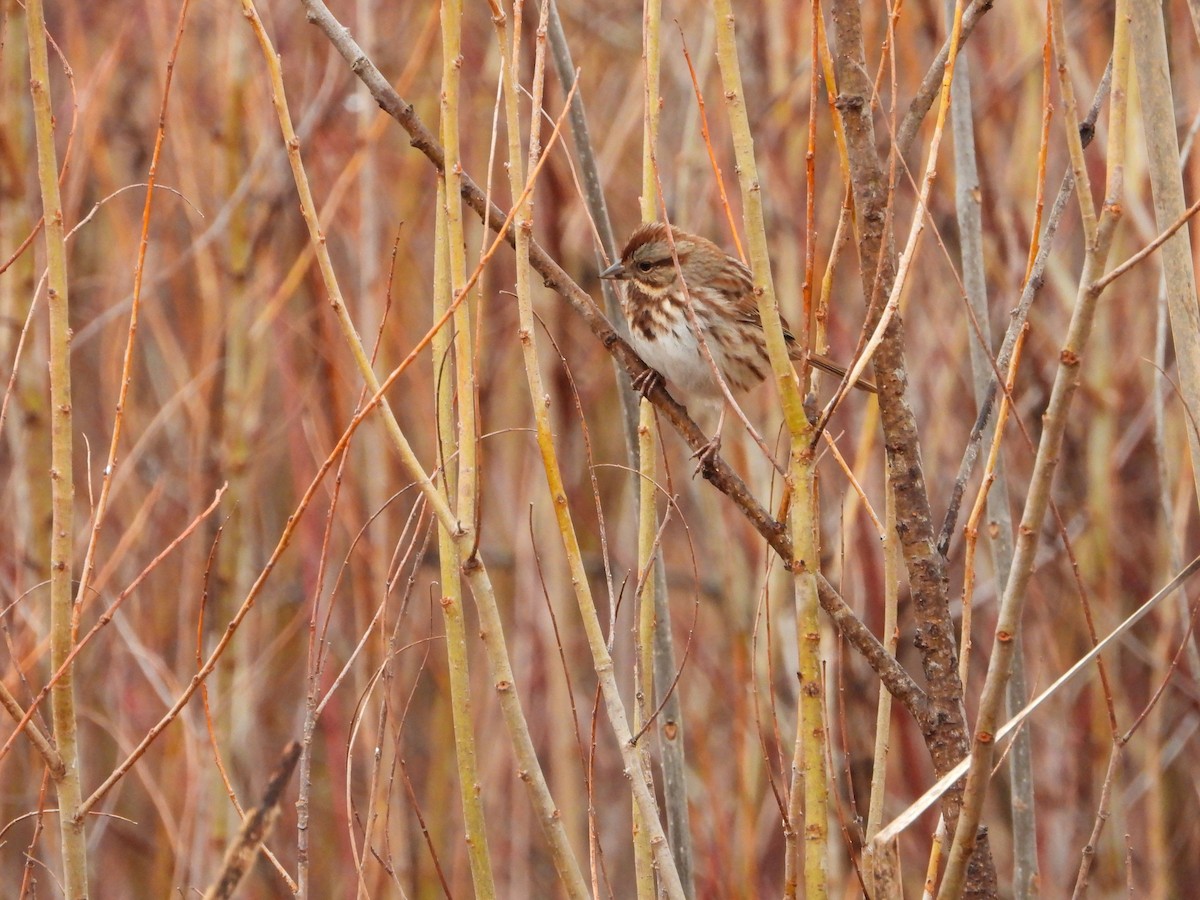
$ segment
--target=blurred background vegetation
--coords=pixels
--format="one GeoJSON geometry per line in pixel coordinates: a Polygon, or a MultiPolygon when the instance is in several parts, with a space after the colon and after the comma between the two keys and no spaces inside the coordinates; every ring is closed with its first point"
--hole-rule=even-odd
{"type": "MultiPolygon", "coordinates": [[[[180,6],[145,0],[132,4],[48,4],[51,74],[69,267],[78,565],[113,429],[140,240],[148,242],[118,464],[80,620],[82,633],[229,484],[217,509],[149,571],[74,663],[84,797],[116,768],[183,691],[264,568],[298,502],[362,401],[362,381],[336,323],[299,208],[260,50],[237,3],[192,4],[175,60],[153,210],[143,231],[145,189],[180,6]]],[[[301,738],[315,654],[322,707],[310,744],[310,897],[470,895],[472,888],[455,759],[435,523],[373,414],[318,492],[206,686],[95,806],[86,826],[92,897],[189,896],[212,881],[240,822],[220,769],[243,807],[253,806],[285,744],[301,738]]],[[[737,510],[692,471],[685,445],[663,426],[661,485],[673,499],[662,539],[680,674],[697,897],[777,896],[784,888],[782,801],[789,784],[797,695],[791,578],[737,510]]],[[[1172,376],[1156,256],[1112,285],[1101,300],[1053,489],[1067,537],[1048,522],[1024,618],[1025,676],[1030,693],[1044,688],[1092,646],[1079,601],[1085,592],[1101,637],[1171,577],[1196,546],[1196,503],[1186,442],[1195,415],[1156,385],[1156,357],[1172,376]]],[[[512,251],[500,248],[472,301],[480,439],[479,549],[495,584],[516,683],[543,768],[574,849],[602,896],[634,897],[629,786],[598,693],[536,444],[519,340],[512,251]]],[[[263,2],[258,9],[276,49],[327,245],[352,317],[382,377],[412,350],[432,324],[437,174],[295,3],[263,2]]],[[[41,217],[23,5],[4,0],[0,65],[0,371],[7,384],[0,444],[0,558],[6,687],[27,707],[48,678],[49,407],[43,237],[23,245],[41,217]]],[[[1118,730],[1128,729],[1169,676],[1165,691],[1120,757],[1090,877],[1096,895],[1183,896],[1200,875],[1196,743],[1200,694],[1185,606],[1171,598],[1106,654],[1118,730]]],[[[538,349],[568,498],[623,690],[632,704],[637,518],[609,353],[560,297],[534,282],[538,349]]],[[[982,203],[982,251],[994,334],[1002,334],[1025,278],[1041,174],[1050,200],[1068,163],[1056,80],[1048,159],[1040,170],[1046,8],[1021,1],[991,10],[968,42],[982,203]]],[[[765,0],[737,5],[739,46],[781,311],[799,321],[806,244],[815,240],[818,274],[827,263],[846,192],[824,90],[818,95],[813,232],[804,223],[811,31],[808,5],[765,0]]],[[[904,291],[909,381],[933,512],[939,523],[975,416],[950,146],[945,143],[920,253],[904,291]]],[[[660,166],[667,209],[676,224],[734,248],[700,127],[681,40],[693,57],[736,221],[741,210],[708,4],[667,0],[663,7],[660,166]]],[[[1070,889],[1095,823],[1114,741],[1104,690],[1092,668],[1031,720],[1041,887],[1051,897],[1070,889]]],[[[560,3],[617,236],[638,224],[643,122],[642,12],[638,3],[560,3]]],[[[552,897],[561,891],[508,739],[466,600],[478,774],[498,897],[552,897]]],[[[833,818],[828,858],[832,894],[856,896],[857,817],[866,817],[879,681],[830,628],[823,638],[833,818]]],[[[442,79],[438,3],[338,0],[331,8],[425,123],[436,130],[442,79]]],[[[21,738],[0,758],[0,876],[6,896],[57,896],[58,831],[42,758],[21,738]]],[[[822,571],[867,625],[881,632],[884,571],[878,530],[829,454],[820,461],[822,571]]],[[[500,55],[487,3],[465,5],[460,116],[463,168],[508,209],[504,116],[496,107],[500,55]]],[[[1083,249],[1077,204],[1071,203],[1055,240],[1015,383],[1015,415],[1036,441],[1075,292],[1083,249]]],[[[536,182],[533,235],[579,284],[599,297],[595,243],[563,137],[536,182]]],[[[875,129],[882,145],[948,32],[944,8],[898,3],[875,129]]],[[[435,383],[447,367],[426,348],[386,395],[428,473],[438,465],[435,383]]],[[[829,427],[872,506],[883,516],[883,449],[874,399],[850,396],[829,427]]],[[[1084,1],[1067,9],[1070,72],[1085,108],[1111,53],[1112,5],[1084,1]]],[[[1134,90],[1123,209],[1110,260],[1122,261],[1157,235],[1134,90]]],[[[1200,52],[1185,5],[1166,8],[1180,140],[1190,142],[1200,111],[1200,52]]],[[[933,782],[929,757],[915,722],[896,707],[885,807],[894,816],[933,782]]],[[[832,273],[828,355],[849,361],[864,317],[862,290],[852,242],[832,273]]],[[[977,557],[968,715],[973,713],[995,626],[996,576],[982,544],[977,557]]],[[[727,424],[725,455],[769,508],[778,509],[782,486],[758,450],[727,424]]],[[[984,809],[1002,886],[1012,873],[1008,778],[1001,766],[984,809]]],[[[899,841],[906,889],[919,891],[938,814],[927,811],[899,841]]],[[[1017,517],[1034,452],[1010,419],[1002,449],[1017,517]]],[[[268,847],[294,879],[298,847],[294,780],[268,847]]],[[[772,444],[781,420],[772,386],[745,399],[750,417],[772,444]]],[[[294,891],[270,862],[258,860],[244,895],[289,897],[294,891]]],[[[863,6],[868,61],[878,65],[889,10],[863,6]]],[[[914,213],[914,184],[903,176],[892,208],[901,240],[914,213]]],[[[902,589],[897,658],[920,672],[902,589]]],[[[524,16],[522,84],[530,84],[537,3],[524,16]]],[[[962,600],[962,531],[949,549],[950,596],[962,600]]],[[[1100,200],[1107,116],[1087,157],[1100,200]]],[[[468,270],[486,236],[470,213],[465,217],[468,270]]],[[[545,109],[557,118],[566,92],[548,76],[545,109]]],[[[1184,157],[1184,189],[1196,194],[1200,157],[1184,157]]],[[[904,161],[920,178],[922,140],[904,161]]]]}

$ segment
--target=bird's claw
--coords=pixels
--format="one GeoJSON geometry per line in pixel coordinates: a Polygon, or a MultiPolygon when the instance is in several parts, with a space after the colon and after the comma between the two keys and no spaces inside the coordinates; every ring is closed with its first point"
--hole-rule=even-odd
{"type": "Polygon", "coordinates": [[[632,388],[643,397],[648,398],[650,393],[663,382],[663,376],[657,370],[648,367],[632,379],[631,384],[632,388]]]}
{"type": "Polygon", "coordinates": [[[693,479],[705,469],[712,466],[714,459],[718,456],[721,445],[721,440],[719,432],[718,434],[692,454],[690,458],[698,460],[692,475],[693,479]]]}

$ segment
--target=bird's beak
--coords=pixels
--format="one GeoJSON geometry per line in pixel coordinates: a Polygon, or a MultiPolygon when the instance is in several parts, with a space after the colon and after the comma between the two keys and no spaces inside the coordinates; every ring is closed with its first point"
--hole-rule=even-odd
{"type": "Polygon", "coordinates": [[[618,280],[626,278],[626,271],[621,260],[617,262],[600,272],[599,277],[602,279],[612,279],[618,280]]]}

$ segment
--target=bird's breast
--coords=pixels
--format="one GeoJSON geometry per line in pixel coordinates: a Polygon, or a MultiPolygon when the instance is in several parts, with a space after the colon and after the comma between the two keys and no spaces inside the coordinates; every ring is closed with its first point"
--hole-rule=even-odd
{"type": "MultiPolygon", "coordinates": [[[[690,324],[682,300],[667,292],[656,294],[642,291],[634,284],[626,294],[624,309],[630,328],[633,347],[647,364],[658,371],[683,394],[703,398],[720,398],[722,392],[698,339],[690,324]]],[[[764,379],[767,369],[761,331],[750,334],[732,322],[713,321],[712,311],[702,307],[695,311],[708,349],[730,388],[739,392],[751,389],[764,379]]]]}

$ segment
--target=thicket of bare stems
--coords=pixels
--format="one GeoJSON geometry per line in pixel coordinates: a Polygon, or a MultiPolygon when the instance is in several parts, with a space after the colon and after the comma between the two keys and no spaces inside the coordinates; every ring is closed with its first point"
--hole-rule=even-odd
{"type": "MultiPolygon", "coordinates": [[[[837,0],[815,10],[779,0],[725,3],[559,4],[571,64],[550,57],[557,24],[544,4],[430,2],[45,4],[46,35],[25,32],[44,4],[3,0],[0,27],[0,624],[3,628],[0,873],[6,896],[228,896],[241,875],[243,896],[394,897],[873,896],[1184,895],[1199,877],[1200,663],[1187,578],[1042,703],[1011,739],[993,732],[1117,628],[1195,556],[1200,373],[1191,204],[1200,191],[1200,23],[1180,4],[1137,4],[863,5],[837,0]],[[623,374],[641,368],[603,321],[594,222],[604,198],[618,239],[652,209],[655,172],[670,222],[753,258],[768,252],[780,312],[847,364],[868,348],[880,399],[849,392],[816,430],[768,384],[741,402],[788,478],[730,423],[720,463],[691,479],[700,433],[662,391],[651,395],[657,459],[637,467],[637,416],[623,374]],[[686,778],[663,789],[662,747],[682,734],[686,778]],[[585,105],[598,185],[567,106],[585,105]],[[947,791],[900,824],[892,823],[947,771],[947,791]],[[665,677],[653,628],[670,626],[676,670],[665,677]],[[647,100],[658,92],[657,140],[642,146],[647,100]],[[52,148],[34,112],[48,96],[55,120],[52,148]],[[957,510],[944,557],[938,542],[948,506],[957,510]],[[279,761],[293,740],[302,746],[295,774],[279,761]],[[512,211],[511,248],[493,232],[512,211]],[[828,614],[809,627],[813,591],[828,614]],[[483,228],[484,194],[500,209],[483,228]],[[955,489],[971,441],[977,457],[955,489]],[[819,563],[803,551],[814,526],[819,563]]],[[[837,386],[814,379],[818,412],[837,386]]]]}

